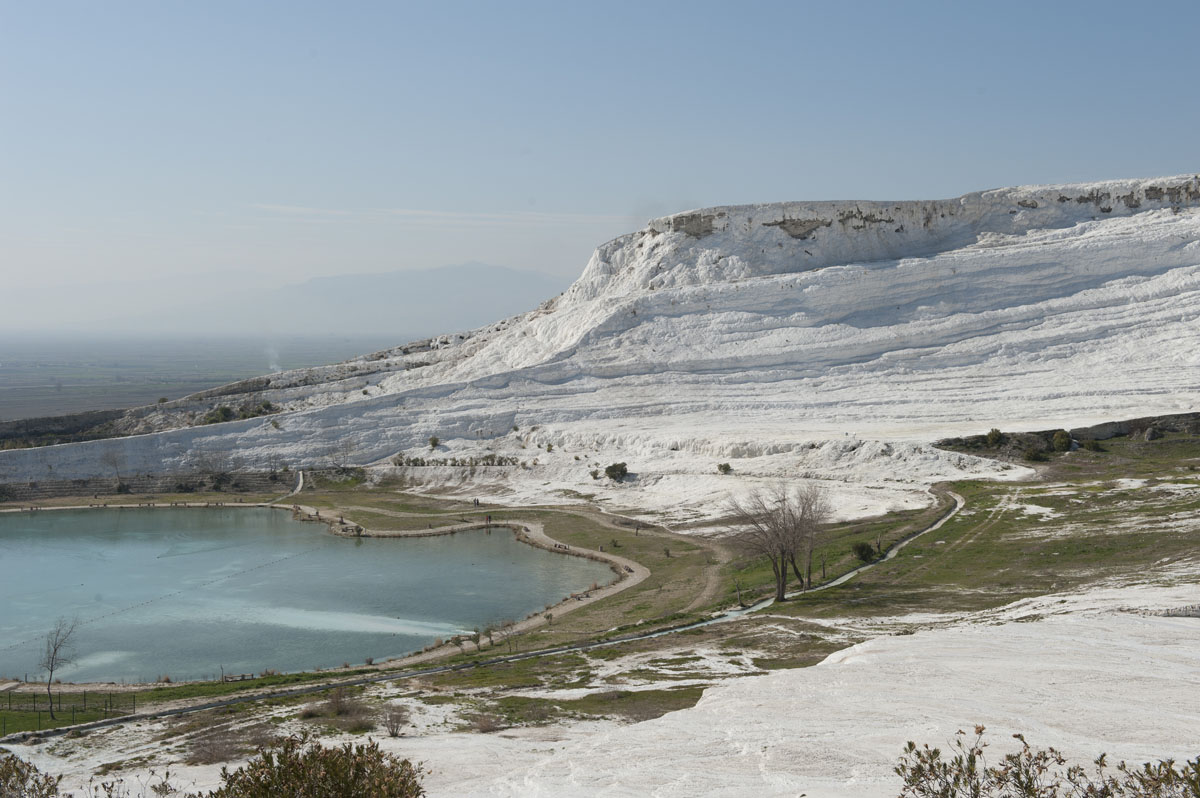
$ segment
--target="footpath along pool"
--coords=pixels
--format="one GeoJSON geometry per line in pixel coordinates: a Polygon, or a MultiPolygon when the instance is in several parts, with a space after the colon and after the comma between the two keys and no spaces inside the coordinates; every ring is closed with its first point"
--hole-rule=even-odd
{"type": "Polygon", "coordinates": [[[215,679],[221,674],[300,671],[389,658],[418,650],[436,640],[522,618],[575,592],[612,581],[612,571],[603,563],[558,554],[519,543],[508,529],[480,530],[433,537],[380,539],[332,537],[322,525],[296,521],[280,509],[229,508],[95,509],[0,514],[0,677],[37,679],[45,634],[61,616],[80,620],[75,636],[76,663],[55,675],[74,682],[215,679]]]}

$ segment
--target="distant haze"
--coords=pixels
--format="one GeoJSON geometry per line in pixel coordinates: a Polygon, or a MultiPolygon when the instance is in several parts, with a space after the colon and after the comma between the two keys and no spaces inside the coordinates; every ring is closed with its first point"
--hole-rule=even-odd
{"type": "Polygon", "coordinates": [[[252,273],[224,272],[160,277],[152,280],[102,282],[65,285],[53,291],[53,311],[48,313],[46,297],[10,304],[0,325],[0,337],[67,331],[189,336],[268,335],[380,335],[396,344],[441,333],[471,329],[536,307],[571,284],[568,278],[474,262],[431,269],[343,275],[290,282],[252,273]]]}

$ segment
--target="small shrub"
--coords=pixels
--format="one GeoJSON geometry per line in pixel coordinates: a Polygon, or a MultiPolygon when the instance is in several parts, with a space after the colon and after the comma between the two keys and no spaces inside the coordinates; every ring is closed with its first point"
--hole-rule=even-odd
{"type": "Polygon", "coordinates": [[[991,428],[986,435],[986,442],[989,447],[994,447],[999,445],[1003,439],[1003,435],[998,428],[991,428]]]}
{"type": "Polygon", "coordinates": [[[231,761],[242,756],[244,749],[236,735],[232,734],[228,728],[222,728],[192,739],[189,744],[189,754],[187,760],[189,764],[212,764],[231,761]]]}
{"type": "Polygon", "coordinates": [[[874,560],[876,555],[874,547],[867,541],[859,541],[853,544],[852,551],[855,556],[864,563],[868,563],[874,560]]]}
{"type": "Polygon", "coordinates": [[[730,463],[721,463],[717,465],[717,471],[723,475],[727,475],[731,473],[733,469],[730,463]]]}
{"type": "Polygon", "coordinates": [[[627,464],[623,462],[619,463],[613,463],[606,467],[604,472],[606,476],[615,481],[622,482],[628,474],[627,464]]]}
{"type": "Polygon", "coordinates": [[[363,744],[348,743],[336,748],[324,748],[307,734],[287,738],[276,745],[260,747],[258,756],[233,773],[223,768],[221,774],[223,786],[209,794],[208,798],[276,798],[280,796],[328,796],[332,798],[366,796],[374,798],[419,798],[425,794],[420,782],[424,772],[422,768],[383,752],[373,740],[363,744]]]}
{"type": "Polygon", "coordinates": [[[904,782],[899,798],[935,798],[955,796],[975,796],[979,798],[1138,798],[1195,798],[1200,796],[1200,756],[1177,769],[1173,760],[1144,764],[1139,768],[1119,763],[1113,773],[1103,754],[1094,760],[1094,776],[1080,765],[1068,765],[1065,757],[1054,748],[1038,749],[1031,747],[1020,734],[1013,735],[1023,746],[1019,752],[1005,755],[998,766],[989,766],[985,754],[986,743],[982,742],[984,726],[976,726],[973,741],[960,729],[956,734],[945,759],[940,749],[908,742],[894,771],[904,782]]]}
{"type": "Polygon", "coordinates": [[[352,714],[360,709],[361,705],[344,687],[337,687],[331,693],[329,698],[326,703],[326,713],[334,717],[352,714]]]}
{"type": "Polygon", "coordinates": [[[1070,434],[1066,430],[1060,429],[1053,434],[1052,441],[1052,445],[1055,451],[1060,452],[1066,452],[1071,449],[1072,441],[1070,434]]]}
{"type": "Polygon", "coordinates": [[[159,397],[157,401],[158,404],[163,404],[169,401],[167,397],[159,397]]]}
{"type": "Polygon", "coordinates": [[[202,420],[202,423],[207,424],[223,423],[231,420],[235,417],[235,413],[231,407],[222,405],[215,408],[205,415],[202,420]]]}
{"type": "Polygon", "coordinates": [[[546,452],[548,453],[552,452],[554,448],[553,444],[547,443],[546,446],[546,452]]]}
{"type": "Polygon", "coordinates": [[[383,724],[390,737],[398,737],[402,729],[410,723],[410,711],[407,707],[400,705],[389,705],[384,711],[382,715],[383,724]]]}
{"type": "Polygon", "coordinates": [[[1101,445],[1099,441],[1094,439],[1086,439],[1081,444],[1084,449],[1094,452],[1101,452],[1106,451],[1101,445]]]}
{"type": "Polygon", "coordinates": [[[1027,461],[1036,462],[1044,462],[1049,459],[1045,452],[1033,447],[1024,449],[1023,456],[1027,461]]]}
{"type": "Polygon", "coordinates": [[[34,766],[10,754],[0,754],[0,796],[19,796],[23,798],[52,798],[59,795],[58,784],[61,778],[42,773],[34,766]]]}
{"type": "Polygon", "coordinates": [[[598,469],[594,469],[589,472],[592,479],[596,480],[600,479],[600,472],[598,469]]]}
{"type": "Polygon", "coordinates": [[[482,713],[472,718],[471,725],[474,730],[481,733],[489,733],[497,731],[503,728],[503,724],[501,718],[497,715],[486,713],[482,713]]]}

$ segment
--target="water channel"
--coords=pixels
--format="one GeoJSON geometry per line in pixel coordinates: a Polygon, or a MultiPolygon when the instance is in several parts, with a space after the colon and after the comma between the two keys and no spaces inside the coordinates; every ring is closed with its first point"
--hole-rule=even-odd
{"type": "Polygon", "coordinates": [[[59,617],[78,618],[74,664],[60,672],[65,681],[153,681],[165,675],[174,680],[216,678],[219,673],[258,673],[268,668],[286,672],[377,660],[412,652],[436,640],[508,620],[518,620],[573,593],[611,581],[613,575],[605,564],[546,551],[517,542],[510,530],[474,531],[435,537],[398,539],[342,538],[329,535],[321,525],[294,521],[287,512],[263,508],[63,510],[0,514],[0,676],[37,679],[45,635],[59,617]]]}

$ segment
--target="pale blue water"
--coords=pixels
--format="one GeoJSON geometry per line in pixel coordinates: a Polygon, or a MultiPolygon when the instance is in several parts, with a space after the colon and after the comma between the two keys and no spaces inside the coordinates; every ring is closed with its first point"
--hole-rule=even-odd
{"type": "Polygon", "coordinates": [[[383,659],[417,650],[434,640],[509,619],[516,620],[613,576],[606,565],[518,544],[508,529],[412,539],[348,539],[331,536],[319,525],[293,521],[287,512],[260,508],[58,510],[0,515],[0,676],[35,678],[45,635],[59,616],[78,617],[77,663],[60,673],[68,681],[151,681],[166,673],[174,680],[215,677],[219,673],[256,673],[268,668],[286,672],[383,659]]]}

